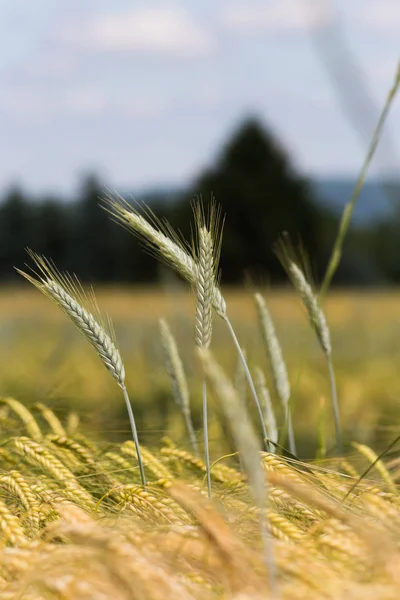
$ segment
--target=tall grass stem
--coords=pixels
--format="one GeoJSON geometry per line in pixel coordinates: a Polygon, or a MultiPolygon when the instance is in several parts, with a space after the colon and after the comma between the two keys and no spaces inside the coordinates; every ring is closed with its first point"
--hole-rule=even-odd
{"type": "Polygon", "coordinates": [[[146,481],[142,459],[141,455],[136,425],[134,416],[129,397],[127,390],[125,385],[121,386],[122,391],[125,401],[130,423],[132,433],[136,450],[138,461],[141,478],[142,484],[144,486],[146,486],[146,481]]]}
{"type": "Polygon", "coordinates": [[[183,413],[183,414],[191,445],[195,456],[198,457],[200,456],[199,449],[195,432],[192,421],[191,416],[188,412],[183,413]]]}
{"type": "Polygon", "coordinates": [[[227,315],[223,317],[226,323],[241,361],[243,365],[244,370],[253,399],[256,406],[259,418],[261,425],[264,444],[267,450],[269,446],[266,440],[268,437],[264,421],[263,413],[254,384],[250,371],[247,364],[246,359],[240,345],[233,327],[230,320],[227,315]]]}
{"type": "Polygon", "coordinates": [[[207,382],[204,378],[202,388],[202,397],[203,419],[203,425],[204,445],[205,457],[206,469],[207,487],[208,497],[211,498],[211,486],[210,463],[209,445],[208,430],[208,418],[207,395],[207,382]]]}
{"type": "Polygon", "coordinates": [[[394,82],[387,96],[386,101],[381,113],[376,127],[366,156],[357,181],[349,201],[346,205],[342,214],[337,235],[322,284],[320,289],[319,296],[321,300],[323,300],[330,286],[333,277],[339,265],[341,259],[343,243],[349,227],[353,212],[366,178],[370,164],[374,155],[387,117],[393,101],[400,85],[400,64],[399,62],[394,82]]]}
{"type": "Polygon", "coordinates": [[[295,438],[292,419],[292,414],[290,408],[291,407],[287,405],[285,418],[287,422],[288,433],[288,437],[289,449],[291,453],[292,454],[296,456],[297,452],[296,447],[295,438]]]}
{"type": "Polygon", "coordinates": [[[341,431],[338,402],[336,382],[332,359],[330,354],[326,356],[327,360],[328,366],[331,390],[334,419],[335,426],[336,438],[337,452],[339,456],[343,456],[343,448],[341,431]]]}

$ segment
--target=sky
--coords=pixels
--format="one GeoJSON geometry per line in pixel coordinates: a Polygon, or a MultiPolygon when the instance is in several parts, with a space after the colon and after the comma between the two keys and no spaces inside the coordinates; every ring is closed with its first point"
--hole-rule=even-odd
{"type": "MultiPolygon", "coordinates": [[[[354,176],[360,169],[373,128],[393,80],[400,55],[400,0],[189,0],[185,1],[127,0],[34,0],[0,1],[0,193],[16,183],[31,193],[72,193],[85,173],[95,171],[106,184],[117,189],[136,189],[184,185],[214,161],[222,145],[247,116],[257,116],[288,153],[296,169],[309,176],[354,176]]],[[[400,94],[392,108],[373,173],[398,173],[400,150],[400,94]]]]}

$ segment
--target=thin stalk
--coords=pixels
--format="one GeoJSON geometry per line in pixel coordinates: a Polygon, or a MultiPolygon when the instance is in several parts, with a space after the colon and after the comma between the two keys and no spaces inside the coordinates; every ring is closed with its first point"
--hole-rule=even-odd
{"type": "Polygon", "coordinates": [[[291,411],[289,406],[288,405],[286,412],[286,418],[288,430],[288,435],[289,449],[291,453],[292,454],[296,456],[297,452],[296,453],[296,448],[294,432],[293,428],[292,417],[291,411]]]}
{"type": "Polygon", "coordinates": [[[353,212],[366,178],[368,170],[380,138],[384,124],[397,91],[400,85],[400,64],[399,64],[394,82],[387,96],[385,104],[378,121],[366,156],[357,181],[349,201],[346,205],[342,214],[337,235],[322,284],[319,295],[321,301],[324,298],[328,290],[333,277],[337,269],[341,259],[343,243],[348,230],[353,212]]]}
{"type": "Polygon", "coordinates": [[[266,512],[268,508],[269,502],[267,497],[265,509],[260,511],[259,516],[259,524],[263,549],[265,565],[266,565],[269,579],[270,590],[274,599],[279,598],[278,575],[273,549],[273,546],[271,542],[271,535],[268,529],[268,520],[266,512]]]}
{"type": "Polygon", "coordinates": [[[146,481],[142,459],[140,449],[136,425],[128,393],[125,385],[121,386],[128,413],[130,424],[135,446],[137,455],[140,472],[142,484],[145,488],[146,484],[146,481]]]}
{"type": "Polygon", "coordinates": [[[206,379],[214,398],[219,404],[223,413],[236,447],[242,458],[243,465],[249,485],[249,490],[252,494],[257,507],[265,560],[271,588],[277,596],[277,575],[273,547],[274,542],[268,531],[268,477],[261,465],[260,456],[260,443],[245,407],[239,399],[236,391],[233,385],[222,369],[214,359],[210,351],[200,347],[198,353],[206,379]]]}
{"type": "Polygon", "coordinates": [[[249,369],[243,352],[241,348],[238,340],[232,325],[227,314],[222,318],[224,318],[236,348],[241,361],[243,365],[244,370],[250,389],[252,395],[256,406],[260,421],[261,425],[264,444],[268,452],[269,446],[267,441],[268,437],[266,429],[262,410],[257,394],[251,374],[249,369]]]}
{"type": "Polygon", "coordinates": [[[329,354],[327,358],[329,374],[331,389],[334,419],[336,435],[337,452],[340,457],[344,456],[343,455],[343,451],[341,431],[340,422],[338,401],[336,383],[334,370],[331,355],[329,354]]]}
{"type": "Polygon", "coordinates": [[[208,421],[207,398],[207,386],[206,379],[203,380],[202,393],[203,419],[204,444],[206,468],[207,484],[208,497],[211,498],[211,487],[210,464],[209,446],[208,431],[208,421]]]}
{"type": "Polygon", "coordinates": [[[192,421],[190,416],[191,415],[186,412],[185,411],[184,416],[184,417],[189,436],[190,442],[193,449],[193,451],[196,457],[200,457],[199,450],[199,449],[192,421]]]}

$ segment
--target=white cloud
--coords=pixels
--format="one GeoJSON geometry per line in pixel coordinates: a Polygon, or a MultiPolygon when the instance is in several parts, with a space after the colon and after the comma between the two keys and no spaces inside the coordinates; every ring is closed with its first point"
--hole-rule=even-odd
{"type": "Polygon", "coordinates": [[[65,108],[70,112],[78,114],[90,114],[90,115],[102,113],[107,106],[107,102],[104,96],[100,91],[100,90],[88,88],[77,88],[68,91],[63,97],[62,101],[60,103],[60,108],[65,108]]]}
{"type": "Polygon", "coordinates": [[[365,7],[360,16],[361,21],[369,28],[374,30],[389,31],[394,31],[398,32],[400,28],[400,0],[371,0],[365,7]]]}
{"type": "Polygon", "coordinates": [[[247,2],[243,2],[232,4],[221,13],[221,20],[224,25],[231,29],[246,31],[269,31],[273,30],[277,31],[286,30],[290,31],[303,30],[322,27],[328,23],[330,18],[330,14],[329,5],[323,0],[307,0],[300,4],[299,0],[272,0],[254,6],[247,2]]]}
{"type": "Polygon", "coordinates": [[[163,8],[144,8],[110,14],[102,14],[89,21],[85,25],[67,33],[67,37],[74,42],[79,40],[95,50],[155,54],[164,54],[176,56],[195,56],[209,53],[214,47],[213,39],[205,29],[183,10],[163,8]]]}

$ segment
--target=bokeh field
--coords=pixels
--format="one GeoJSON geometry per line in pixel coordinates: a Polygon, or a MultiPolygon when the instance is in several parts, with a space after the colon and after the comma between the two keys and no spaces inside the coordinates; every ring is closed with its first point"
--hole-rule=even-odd
{"type": "MultiPolygon", "coordinates": [[[[78,412],[86,432],[112,442],[119,442],[129,438],[128,423],[118,388],[92,349],[63,314],[38,292],[23,285],[3,290],[0,295],[0,385],[3,395],[15,397],[31,408],[38,401],[49,406],[63,419],[72,411],[78,412]]],[[[400,397],[400,292],[334,291],[326,300],[325,309],[333,340],[333,354],[347,455],[354,453],[350,441],[362,442],[380,451],[397,435],[400,397]]],[[[127,382],[142,442],[156,448],[163,436],[168,436],[183,447],[188,446],[184,424],[173,398],[161,348],[158,321],[162,316],[167,319],[178,344],[189,381],[194,424],[201,443],[200,385],[193,340],[194,297],[178,284],[157,289],[95,288],[100,309],[112,318],[127,374],[127,382]]],[[[301,458],[315,458],[321,432],[325,439],[327,456],[333,453],[333,424],[326,364],[298,297],[290,291],[263,289],[263,293],[268,302],[282,346],[290,377],[296,437],[301,458]]],[[[230,314],[251,367],[261,366],[268,375],[268,366],[258,325],[252,290],[226,289],[225,294],[230,314]]],[[[213,349],[220,362],[234,379],[238,368],[235,353],[224,327],[216,319],[213,349]]],[[[211,401],[210,444],[215,456],[228,449],[225,435],[211,401]]],[[[275,408],[279,416],[279,403],[275,398],[275,408]]],[[[247,398],[248,408],[252,410],[251,400],[247,398]]]]}

